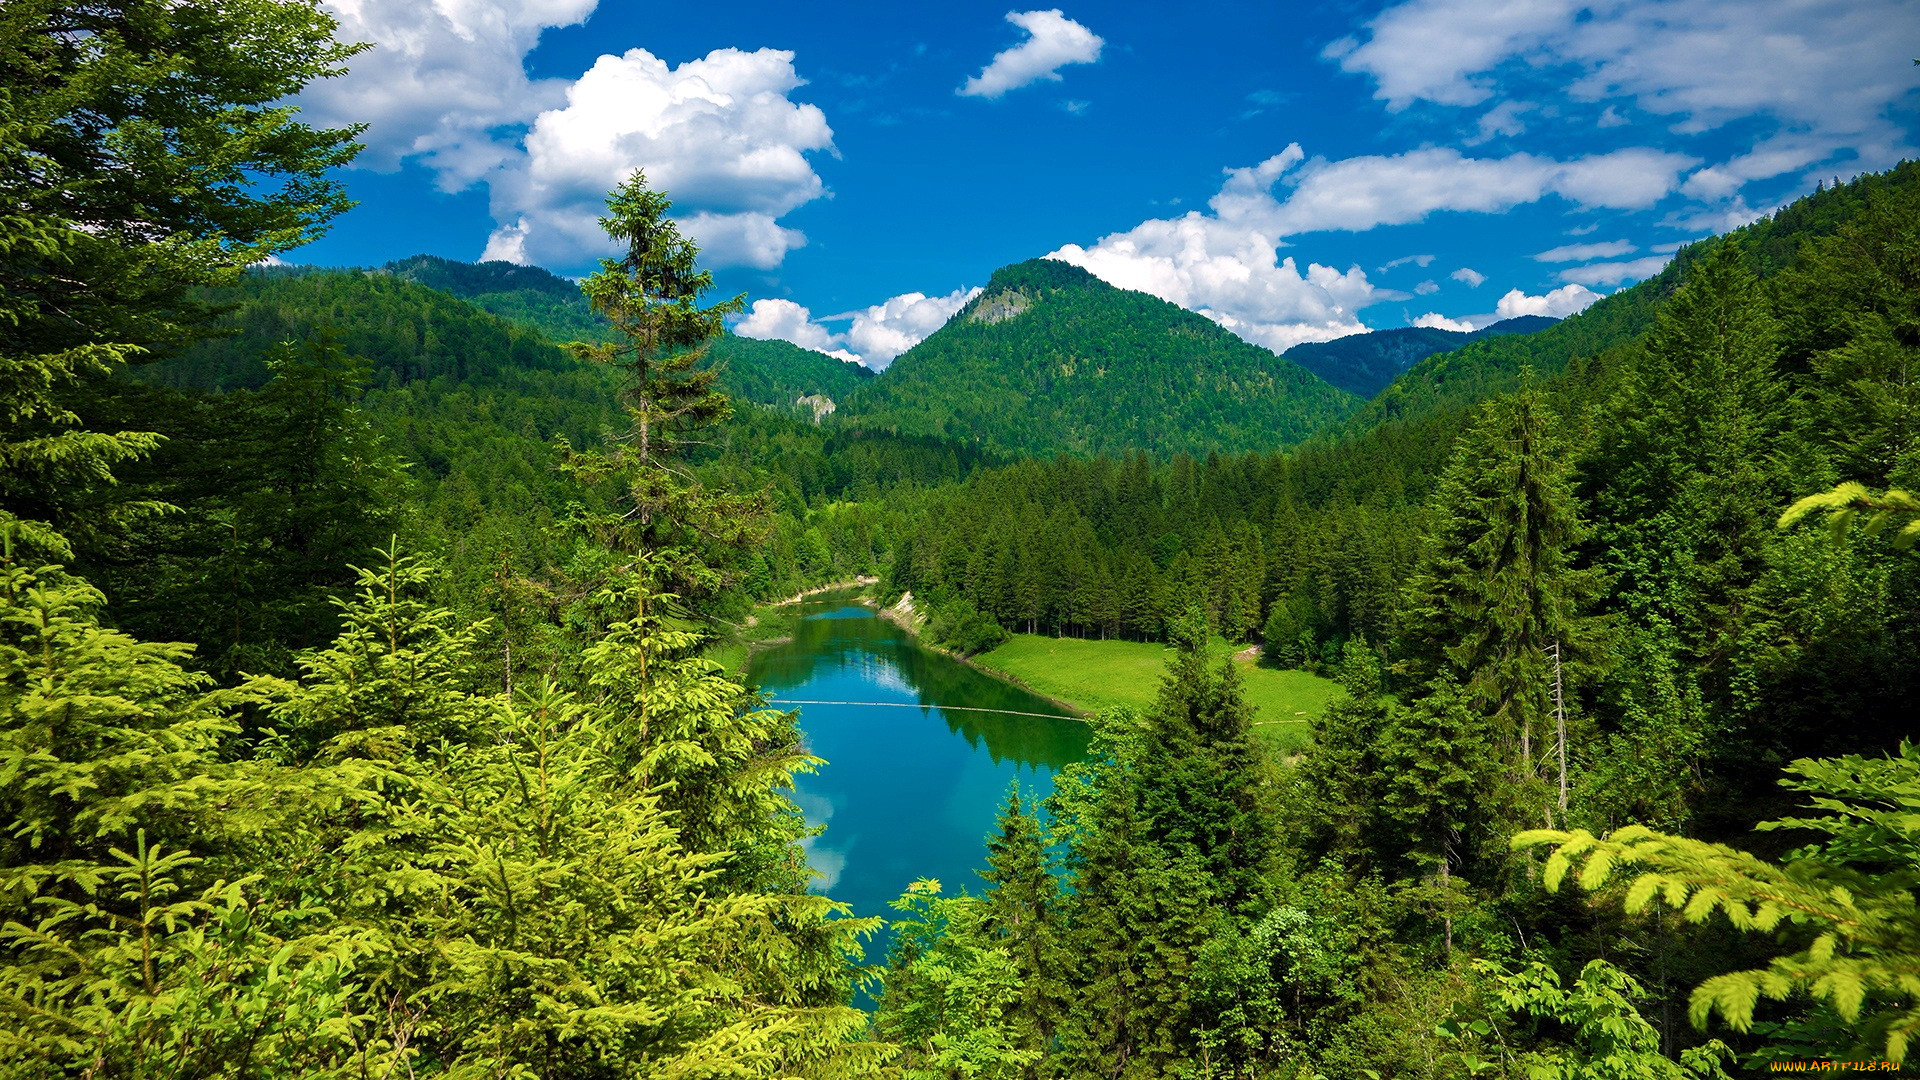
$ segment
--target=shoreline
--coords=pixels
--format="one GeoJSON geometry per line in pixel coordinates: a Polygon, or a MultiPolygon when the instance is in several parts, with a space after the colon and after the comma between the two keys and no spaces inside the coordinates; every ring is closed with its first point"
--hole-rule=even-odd
{"type": "Polygon", "coordinates": [[[1048,694],[1007,673],[980,663],[940,645],[927,641],[922,634],[922,620],[913,606],[910,591],[895,605],[883,606],[873,597],[860,597],[858,602],[875,610],[878,617],[894,624],[910,635],[918,646],[944,656],[986,675],[1055,705],[1071,715],[1062,718],[1089,723],[1097,711],[1088,709],[1077,703],[1048,694]]]}
{"type": "Polygon", "coordinates": [[[870,575],[861,575],[851,580],[831,583],[801,591],[785,599],[769,602],[766,606],[772,608],[782,607],[797,603],[813,596],[849,588],[873,585],[879,583],[879,577],[870,575]]]}

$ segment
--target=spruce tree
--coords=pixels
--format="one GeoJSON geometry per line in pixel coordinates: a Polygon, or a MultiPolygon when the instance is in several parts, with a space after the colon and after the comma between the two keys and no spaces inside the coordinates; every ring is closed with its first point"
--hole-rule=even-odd
{"type": "Polygon", "coordinates": [[[1010,790],[995,833],[987,839],[987,869],[979,872],[989,885],[983,927],[1012,962],[1020,984],[1020,996],[1012,1011],[1018,1034],[1017,1046],[1043,1051],[1051,1039],[1068,990],[1062,971],[1069,965],[1060,950],[1061,899],[1057,883],[1049,867],[1041,825],[1030,809],[1023,805],[1017,783],[1010,790]]]}
{"type": "Polygon", "coordinates": [[[688,473],[684,459],[705,432],[731,415],[731,403],[714,385],[720,371],[703,363],[709,342],[724,330],[724,317],[741,309],[744,297],[702,307],[700,298],[713,287],[711,273],[697,268],[698,248],[667,215],[672,204],[665,194],[649,188],[639,171],[610,194],[602,228],[623,251],[619,259],[607,259],[580,286],[594,310],[612,322],[615,340],[569,344],[575,355],[615,366],[623,376],[621,399],[628,427],[598,452],[577,452],[561,438],[564,469],[590,488],[605,488],[619,509],[582,516],[595,541],[610,549],[642,556],[638,572],[683,599],[694,600],[714,595],[738,581],[740,555],[765,537],[765,500],[711,489],[688,473]]]}
{"type": "Polygon", "coordinates": [[[1456,446],[1429,506],[1424,552],[1405,596],[1398,649],[1408,674],[1419,684],[1435,678],[1457,678],[1472,706],[1487,716],[1507,746],[1516,779],[1524,787],[1536,784],[1546,760],[1540,739],[1552,730],[1552,653],[1557,649],[1577,671],[1598,650],[1597,627],[1583,610],[1597,589],[1597,574],[1575,567],[1575,548],[1585,535],[1571,483],[1565,442],[1556,431],[1560,422],[1535,389],[1491,402],[1456,446]]]}
{"type": "Polygon", "coordinates": [[[0,199],[9,209],[0,226],[0,490],[0,521],[19,521],[18,540],[62,550],[62,530],[84,540],[155,507],[101,499],[115,467],[154,449],[151,432],[87,430],[73,409],[74,388],[199,332],[204,315],[189,290],[233,281],[244,267],[309,240],[351,204],[328,172],[354,156],[356,129],[315,129],[297,121],[298,110],[281,104],[313,79],[334,76],[361,46],[336,43],[334,19],[318,6],[298,0],[261,0],[240,10],[159,0],[17,0],[0,9],[0,199]]]}

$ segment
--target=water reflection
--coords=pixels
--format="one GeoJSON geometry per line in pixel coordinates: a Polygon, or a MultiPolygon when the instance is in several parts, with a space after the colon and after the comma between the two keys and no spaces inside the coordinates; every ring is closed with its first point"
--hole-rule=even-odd
{"type": "Polygon", "coordinates": [[[1054,771],[1086,754],[1090,731],[1079,720],[946,710],[949,706],[1057,714],[1057,705],[920,646],[902,630],[846,599],[829,599],[806,606],[791,641],[756,654],[747,672],[770,698],[918,706],[910,708],[849,704],[797,706],[808,750],[829,762],[817,775],[798,777],[796,801],[811,823],[828,827],[807,849],[820,878],[816,887],[850,904],[858,915],[892,914],[886,905],[917,877],[940,878],[947,893],[980,888],[974,869],[984,865],[984,841],[1011,779],[1043,796],[1051,791],[1054,771]]]}

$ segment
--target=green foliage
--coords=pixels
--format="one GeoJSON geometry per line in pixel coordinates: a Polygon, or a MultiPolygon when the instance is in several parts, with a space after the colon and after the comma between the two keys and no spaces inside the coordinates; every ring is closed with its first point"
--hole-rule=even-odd
{"type": "Polygon", "coordinates": [[[1583,610],[1598,590],[1597,575],[1574,565],[1574,547],[1585,535],[1570,482],[1565,441],[1555,433],[1560,421],[1530,388],[1491,403],[1457,447],[1431,503],[1427,548],[1408,589],[1400,649],[1415,680],[1458,679],[1470,705],[1484,714],[1506,745],[1505,755],[1521,787],[1534,783],[1547,755],[1536,756],[1534,740],[1553,728],[1554,653],[1564,656],[1563,667],[1577,676],[1589,667],[1599,647],[1595,627],[1583,610]]]}
{"type": "Polygon", "coordinates": [[[1604,960],[1592,960],[1569,987],[1552,968],[1534,961],[1516,972],[1488,961],[1475,961],[1474,968],[1488,980],[1488,1017],[1476,1019],[1452,1018],[1441,1026],[1442,1033],[1458,1043],[1492,1050],[1494,1057],[1483,1056],[1479,1049],[1455,1050],[1449,1058],[1468,1076],[1519,1069],[1531,1080],[1729,1080],[1723,1064],[1730,1055],[1726,1046],[1716,1041],[1684,1051],[1677,1062],[1661,1053],[1661,1034],[1639,1012],[1634,1003],[1645,996],[1638,982],[1604,960]],[[1541,1027],[1558,1027],[1566,1032],[1567,1045],[1541,1040],[1541,1027]]]}
{"type": "Polygon", "coordinates": [[[157,509],[151,503],[75,500],[110,485],[113,469],[154,449],[151,432],[88,430],[72,410],[71,391],[160,345],[190,337],[199,319],[184,293],[193,286],[229,280],[244,266],[307,241],[349,203],[325,171],[353,157],[355,130],[318,130],[296,122],[296,109],[280,103],[315,78],[332,76],[358,47],[333,42],[334,20],[318,7],[295,0],[250,0],[235,8],[136,0],[82,3],[22,0],[0,14],[0,198],[8,208],[0,229],[0,382],[0,522],[21,523],[15,534],[45,549],[65,550],[60,530],[85,538],[157,509]]]}
{"type": "Polygon", "coordinates": [[[345,355],[334,337],[323,332],[303,344],[275,346],[265,357],[273,378],[258,392],[200,396],[119,381],[87,409],[92,420],[118,426],[151,427],[167,440],[149,459],[123,471],[125,486],[178,508],[177,512],[144,521],[91,552],[79,568],[113,598],[113,620],[142,637],[193,640],[204,663],[229,680],[241,672],[292,674],[292,653],[330,639],[334,629],[330,597],[352,583],[349,563],[366,562],[399,525],[407,481],[402,466],[356,406],[366,374],[364,362],[345,355]]]}
{"type": "Polygon", "coordinates": [[[1634,825],[1599,838],[1583,830],[1526,832],[1514,838],[1515,848],[1554,845],[1543,872],[1548,888],[1555,888],[1577,865],[1582,889],[1600,890],[1618,869],[1631,872],[1622,903],[1630,913],[1660,902],[1696,924],[1721,914],[1739,931],[1766,934],[1792,926],[1789,949],[1763,967],[1713,977],[1694,990],[1690,1013],[1697,1026],[1717,1014],[1737,1032],[1752,1028],[1758,1001],[1804,994],[1832,1008],[1854,1031],[1862,1049],[1901,1062],[1920,1027],[1920,907],[1916,907],[1913,855],[1920,843],[1920,749],[1904,742],[1897,757],[1796,761],[1784,786],[1811,795],[1809,806],[1821,813],[1764,823],[1762,829],[1808,829],[1825,835],[1777,865],[1726,846],[1662,834],[1634,825]]]}
{"type": "Polygon", "coordinates": [[[986,902],[969,896],[941,897],[938,881],[916,880],[892,906],[904,916],[893,922],[895,941],[875,1026],[878,1033],[903,1049],[902,1075],[917,1080],[960,1076],[1010,1080],[1034,1075],[1043,1055],[1017,1017],[1026,987],[1014,959],[1001,948],[986,924],[990,918],[986,902]]]}
{"type": "Polygon", "coordinates": [[[727,560],[759,542],[766,508],[759,499],[710,489],[685,473],[680,463],[700,435],[732,414],[731,402],[715,386],[718,370],[701,366],[706,342],[723,332],[723,316],[740,310],[742,298],[702,308],[699,299],[712,285],[711,272],[696,269],[698,250],[666,215],[672,204],[637,172],[609,197],[609,213],[600,224],[626,251],[620,260],[608,259],[580,286],[596,312],[613,324],[615,341],[570,343],[574,355],[611,365],[622,374],[621,402],[628,426],[598,451],[575,453],[563,438],[557,444],[564,472],[585,486],[619,492],[608,499],[620,508],[575,515],[598,545],[658,559],[648,571],[662,574],[682,595],[709,596],[733,584],[727,560]]]}
{"type": "Polygon", "coordinates": [[[1920,538],[1920,500],[1904,490],[1890,489],[1882,494],[1875,494],[1856,481],[1838,485],[1830,491],[1803,497],[1780,516],[1778,525],[1783,528],[1793,525],[1819,511],[1826,511],[1829,533],[1836,541],[1846,535],[1861,512],[1869,514],[1863,533],[1868,538],[1876,537],[1896,522],[1906,518],[1912,518],[1895,531],[1892,544],[1895,550],[1907,550],[1920,538]]]}
{"type": "Polygon", "coordinates": [[[1041,258],[996,270],[984,291],[937,331],[903,355],[855,396],[848,410],[863,427],[946,437],[1000,451],[1089,455],[1143,450],[1162,455],[1271,449],[1303,440],[1344,420],[1358,400],[1267,350],[1247,343],[1203,317],[1142,293],[1118,289],[1069,264],[1041,258]]]}

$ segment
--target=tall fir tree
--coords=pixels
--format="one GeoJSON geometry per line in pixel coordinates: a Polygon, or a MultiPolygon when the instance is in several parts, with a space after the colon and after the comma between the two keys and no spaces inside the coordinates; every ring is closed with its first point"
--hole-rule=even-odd
{"type": "MultiPolygon", "coordinates": [[[[1425,548],[1405,596],[1398,650],[1415,685],[1436,678],[1456,678],[1473,707],[1485,713],[1507,745],[1515,781],[1522,788],[1537,787],[1548,760],[1541,740],[1555,729],[1553,699],[1555,653],[1576,671],[1599,653],[1598,627],[1584,610],[1598,589],[1598,573],[1575,566],[1576,547],[1585,534],[1571,482],[1567,443],[1557,430],[1561,423],[1537,390],[1531,387],[1490,403],[1459,441],[1429,505],[1425,548]]],[[[1525,800],[1545,809],[1544,791],[1525,800]]]]}

